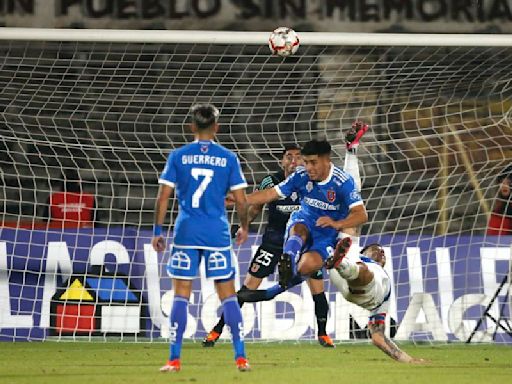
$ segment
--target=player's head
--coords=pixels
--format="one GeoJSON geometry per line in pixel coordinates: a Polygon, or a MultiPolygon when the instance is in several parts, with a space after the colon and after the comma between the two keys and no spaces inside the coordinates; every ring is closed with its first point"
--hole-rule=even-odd
{"type": "Polygon", "coordinates": [[[192,131],[195,133],[200,133],[210,131],[213,133],[217,132],[218,126],[217,122],[219,115],[219,111],[213,104],[196,104],[192,107],[190,111],[192,127],[192,131]]]}
{"type": "Polygon", "coordinates": [[[311,180],[318,181],[325,180],[329,175],[331,164],[330,153],[331,155],[331,145],[325,140],[321,141],[317,140],[311,140],[305,144],[301,151],[303,158],[305,168],[311,180]]]}
{"type": "Polygon", "coordinates": [[[283,169],[286,177],[295,171],[296,167],[303,164],[303,163],[300,145],[293,143],[289,144],[285,144],[283,148],[281,163],[283,169]]]}
{"type": "Polygon", "coordinates": [[[379,264],[380,264],[383,268],[386,262],[386,258],[384,250],[381,245],[377,243],[373,243],[373,244],[368,245],[363,248],[360,253],[365,256],[370,258],[379,264]]]}

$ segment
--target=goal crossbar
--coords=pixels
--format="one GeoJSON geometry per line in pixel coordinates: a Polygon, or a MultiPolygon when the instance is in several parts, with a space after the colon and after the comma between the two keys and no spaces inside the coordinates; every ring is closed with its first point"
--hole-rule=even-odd
{"type": "MultiPolygon", "coordinates": [[[[270,32],[214,31],[168,30],[149,30],[77,29],[16,28],[1,27],[0,32],[0,40],[63,41],[92,42],[105,42],[156,43],[178,43],[217,44],[237,44],[256,45],[265,44],[270,32]]],[[[336,33],[314,32],[300,32],[301,44],[329,46],[333,45],[362,46],[497,46],[512,46],[512,35],[508,34],[499,35],[489,34],[408,34],[386,33],[336,33]]]]}

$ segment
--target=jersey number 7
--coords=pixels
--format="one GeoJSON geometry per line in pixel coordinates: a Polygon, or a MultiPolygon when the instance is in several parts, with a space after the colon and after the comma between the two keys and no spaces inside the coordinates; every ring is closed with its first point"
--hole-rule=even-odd
{"type": "Polygon", "coordinates": [[[199,201],[206,189],[208,185],[212,180],[214,173],[214,171],[210,169],[196,168],[191,168],[191,175],[195,180],[199,180],[200,175],[204,178],[199,185],[197,189],[192,196],[192,208],[199,208],[200,204],[199,201]]]}

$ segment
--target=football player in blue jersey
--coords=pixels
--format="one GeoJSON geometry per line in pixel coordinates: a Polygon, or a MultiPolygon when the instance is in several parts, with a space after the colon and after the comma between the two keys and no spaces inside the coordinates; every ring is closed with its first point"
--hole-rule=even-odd
{"type": "Polygon", "coordinates": [[[292,214],[288,222],[283,251],[279,264],[279,286],[275,287],[276,293],[269,289],[269,294],[274,296],[278,293],[301,282],[304,278],[321,269],[325,261],[333,252],[338,234],[345,228],[356,228],[367,221],[367,214],[364,204],[352,178],[349,174],[332,164],[330,156],[332,146],[326,141],[313,140],[306,143],[302,150],[305,167],[298,167],[296,171],[285,180],[273,188],[254,192],[247,197],[247,203],[252,204],[262,204],[297,193],[301,201],[301,208],[292,214]]]}
{"type": "MultiPolygon", "coordinates": [[[[290,197],[274,201],[267,205],[268,209],[268,219],[262,241],[250,263],[250,267],[241,290],[256,290],[260,285],[263,279],[274,273],[276,266],[283,251],[283,240],[285,236],[286,225],[291,213],[300,208],[300,200],[295,192],[290,197]]],[[[317,329],[318,341],[321,346],[328,348],[335,348],[334,343],[327,333],[326,328],[329,306],[324,290],[324,275],[321,270],[309,277],[308,282],[314,303],[317,322],[317,329]]],[[[277,172],[264,177],[257,190],[263,190],[273,188],[295,171],[297,167],[303,165],[301,150],[299,144],[286,144],[283,149],[281,164],[281,169],[277,172]]],[[[203,340],[202,345],[206,347],[213,347],[221,335],[225,323],[223,315],[203,340]]],[[[249,222],[255,219],[263,209],[263,205],[252,205],[249,209],[249,222]]],[[[241,307],[244,302],[239,299],[241,307]]]]}
{"type": "Polygon", "coordinates": [[[170,153],[165,167],[159,179],[160,186],[155,207],[155,222],[152,243],[154,249],[158,252],[164,251],[166,246],[162,231],[162,227],[167,211],[169,198],[175,189],[179,206],[179,211],[174,228],[174,239],[167,266],[168,273],[173,280],[174,296],[170,317],[170,354],[167,364],[160,369],[163,372],[178,372],[181,368],[180,360],[183,334],[186,327],[189,297],[191,293],[193,279],[197,277],[200,260],[204,260],[207,278],[214,279],[217,292],[222,303],[226,323],[230,329],[234,348],[236,365],[241,372],[250,369],[245,353],[242,315],[238,303],[234,284],[235,270],[232,259],[231,239],[224,201],[227,192],[232,192],[240,222],[240,228],[237,234],[237,243],[240,244],[247,240],[248,230],[247,204],[245,190],[247,186],[238,158],[235,154],[214,141],[218,126],[217,122],[219,113],[216,107],[210,104],[199,104],[192,107],[191,112],[192,123],[191,128],[195,138],[194,142],[177,149],[170,153]]]}

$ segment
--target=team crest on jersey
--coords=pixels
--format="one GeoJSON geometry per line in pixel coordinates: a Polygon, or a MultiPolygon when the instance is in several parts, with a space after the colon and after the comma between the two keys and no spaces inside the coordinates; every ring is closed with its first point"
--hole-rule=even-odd
{"type": "Polygon", "coordinates": [[[260,266],[259,264],[255,263],[253,263],[251,267],[251,272],[255,273],[259,270],[260,266]]]}
{"type": "Polygon", "coordinates": [[[313,188],[313,183],[310,181],[309,181],[306,186],[306,190],[309,192],[311,192],[313,188]]]}
{"type": "Polygon", "coordinates": [[[327,193],[327,197],[328,201],[332,203],[333,202],[334,202],[336,198],[336,194],[334,190],[328,190],[327,193]]]}
{"type": "Polygon", "coordinates": [[[203,144],[202,146],[201,144],[200,151],[203,153],[207,153],[209,149],[209,145],[203,144]]]}
{"type": "Polygon", "coordinates": [[[297,193],[295,192],[293,192],[290,197],[293,201],[296,201],[298,197],[297,193]]]}

